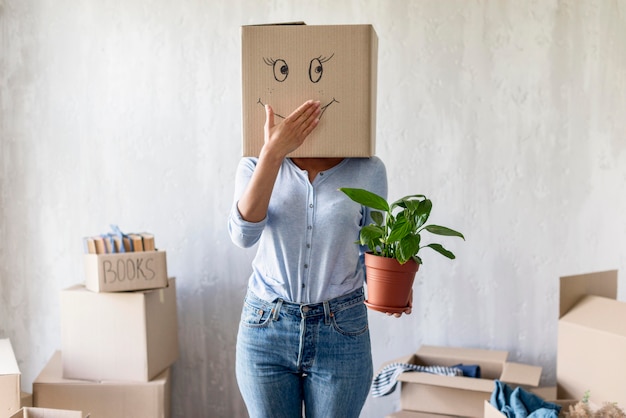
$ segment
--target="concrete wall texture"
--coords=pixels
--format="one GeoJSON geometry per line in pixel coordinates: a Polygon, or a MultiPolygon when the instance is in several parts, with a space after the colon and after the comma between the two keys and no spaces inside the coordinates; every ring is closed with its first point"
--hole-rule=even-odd
{"type": "MultiPolygon", "coordinates": [[[[509,350],[511,359],[543,366],[543,384],[555,384],[558,276],[626,267],[626,1],[559,1],[433,0],[292,2],[288,1],[114,0],[0,0],[0,338],[11,338],[18,360],[25,392],[60,343],[59,290],[83,280],[82,237],[106,231],[112,222],[127,231],[153,231],[159,248],[166,250],[169,274],[178,278],[180,358],[173,369],[173,417],[246,417],[234,376],[234,346],[241,303],[254,250],[241,250],[231,244],[226,228],[241,138],[240,25],[302,20],[310,24],[373,23],[379,37],[377,153],[387,164],[391,198],[421,192],[434,200],[433,221],[463,231],[468,241],[451,240],[449,246],[457,255],[455,262],[427,253],[416,281],[413,315],[397,319],[370,312],[375,366],[429,344],[509,350]]],[[[378,418],[399,408],[398,391],[389,397],[368,399],[362,417],[378,418]]]]}

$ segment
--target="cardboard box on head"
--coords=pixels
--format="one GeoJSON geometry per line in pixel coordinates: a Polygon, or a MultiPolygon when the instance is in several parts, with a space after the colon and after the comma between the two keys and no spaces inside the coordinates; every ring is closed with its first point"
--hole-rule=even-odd
{"type": "Polygon", "coordinates": [[[375,154],[377,64],[378,38],[372,25],[338,25],[318,26],[296,23],[287,24],[248,26],[242,27],[243,156],[258,156],[264,142],[265,104],[271,105],[275,113],[275,123],[279,123],[307,100],[320,100],[322,109],[319,124],[300,148],[292,153],[289,157],[369,157],[375,154]]]}

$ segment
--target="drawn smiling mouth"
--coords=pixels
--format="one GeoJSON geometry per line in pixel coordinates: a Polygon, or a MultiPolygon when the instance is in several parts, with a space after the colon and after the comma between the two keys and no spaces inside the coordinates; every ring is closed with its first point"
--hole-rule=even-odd
{"type": "MultiPolygon", "coordinates": [[[[334,103],[339,103],[334,97],[333,98],[330,102],[325,105],[321,107],[321,112],[319,118],[321,120],[323,116],[325,111],[334,103]]],[[[257,102],[259,104],[264,108],[265,108],[265,104],[262,102],[260,98],[259,98],[257,102]]],[[[283,116],[277,113],[274,113],[274,115],[283,119],[285,119],[285,116],[283,116]]]]}

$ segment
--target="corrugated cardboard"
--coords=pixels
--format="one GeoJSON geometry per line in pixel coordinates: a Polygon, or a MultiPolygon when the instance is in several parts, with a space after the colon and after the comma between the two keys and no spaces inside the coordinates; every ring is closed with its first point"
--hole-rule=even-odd
{"type": "Polygon", "coordinates": [[[468,365],[480,365],[482,378],[444,376],[427,373],[404,372],[397,379],[402,382],[401,393],[401,406],[403,410],[416,411],[467,417],[482,417],[484,410],[483,401],[489,399],[495,387],[495,380],[498,379],[504,382],[529,387],[538,387],[541,375],[541,367],[509,362],[507,361],[508,351],[429,346],[422,346],[416,354],[394,361],[429,366],[427,365],[451,366],[461,363],[468,365]]]}
{"type": "Polygon", "coordinates": [[[62,374],[62,363],[61,352],[57,351],[50,360],[33,383],[35,404],[39,407],[71,409],[89,411],[92,417],[103,418],[118,418],[122,417],[145,418],[169,418],[171,393],[170,372],[169,368],[149,382],[127,382],[113,381],[93,382],[81,380],[63,379],[62,374]]]}
{"type": "Polygon", "coordinates": [[[65,410],[44,408],[26,407],[21,409],[13,415],[12,414],[11,418],[84,418],[82,417],[88,418],[89,414],[85,415],[80,411],[65,410]]]}
{"type": "Polygon", "coordinates": [[[274,123],[278,123],[308,99],[319,100],[323,109],[319,124],[299,149],[292,153],[289,157],[369,157],[375,154],[378,38],[372,25],[343,25],[321,26],[297,24],[245,26],[241,29],[242,38],[243,156],[258,156],[264,142],[265,104],[270,104],[276,115],[274,123]]]}
{"type": "Polygon", "coordinates": [[[560,316],[558,325],[557,372],[558,399],[582,399],[586,391],[590,391],[591,398],[595,403],[616,402],[622,409],[626,407],[626,303],[616,301],[617,291],[617,270],[601,272],[560,278],[560,316]]]}
{"type": "MultiPolygon", "coordinates": [[[[502,418],[507,416],[502,413],[495,407],[491,405],[489,401],[485,400],[484,403],[484,418],[502,418]]],[[[558,416],[559,417],[568,417],[567,413],[570,405],[574,405],[577,401],[567,400],[548,400],[561,406],[562,408],[558,416]]]]}
{"type": "Polygon", "coordinates": [[[410,411],[402,410],[386,416],[386,418],[442,418],[453,417],[455,416],[449,415],[436,414],[410,411]]]}
{"type": "Polygon", "coordinates": [[[86,279],[85,284],[86,288],[94,292],[115,292],[162,288],[167,287],[167,268],[165,251],[147,251],[143,252],[116,253],[112,254],[84,254],[84,262],[86,279]]]}
{"type": "Polygon", "coordinates": [[[177,319],[175,279],[170,278],[168,287],[163,289],[118,293],[93,293],[80,284],[61,291],[62,348],[63,356],[63,377],[67,379],[148,381],[155,377],[172,364],[178,358],[177,319]]]}
{"type": "Polygon", "coordinates": [[[22,408],[27,407],[32,407],[33,405],[33,395],[30,393],[25,392],[21,392],[21,399],[20,404],[22,408]]]}
{"type": "Polygon", "coordinates": [[[0,418],[4,418],[10,416],[20,409],[20,404],[21,392],[20,388],[21,382],[21,375],[12,346],[9,339],[0,339],[0,418]]]}

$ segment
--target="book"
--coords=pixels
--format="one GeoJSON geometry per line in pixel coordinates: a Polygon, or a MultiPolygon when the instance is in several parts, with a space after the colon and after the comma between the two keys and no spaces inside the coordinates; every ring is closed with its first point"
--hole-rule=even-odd
{"type": "Polygon", "coordinates": [[[85,237],[84,236],[83,241],[84,252],[90,254],[95,254],[96,252],[96,247],[95,242],[93,237],[85,237]]]}
{"type": "Polygon", "coordinates": [[[156,247],[155,246],[155,239],[153,234],[146,232],[144,232],[139,234],[142,238],[143,247],[144,251],[155,251],[156,247]]]}
{"type": "Polygon", "coordinates": [[[128,235],[124,235],[123,238],[123,245],[126,253],[127,252],[131,252],[135,249],[133,249],[132,241],[128,235]]]}
{"type": "Polygon", "coordinates": [[[95,246],[96,251],[94,252],[97,254],[102,254],[106,253],[106,249],[104,239],[100,236],[94,236],[93,238],[95,246]]]}
{"type": "Polygon", "coordinates": [[[136,252],[140,252],[144,251],[143,247],[142,236],[138,234],[132,233],[128,235],[132,243],[133,251],[136,252]]]}
{"type": "Polygon", "coordinates": [[[114,240],[113,242],[112,236],[108,235],[103,235],[102,237],[104,241],[105,246],[105,250],[106,254],[115,253],[114,240]]]}

